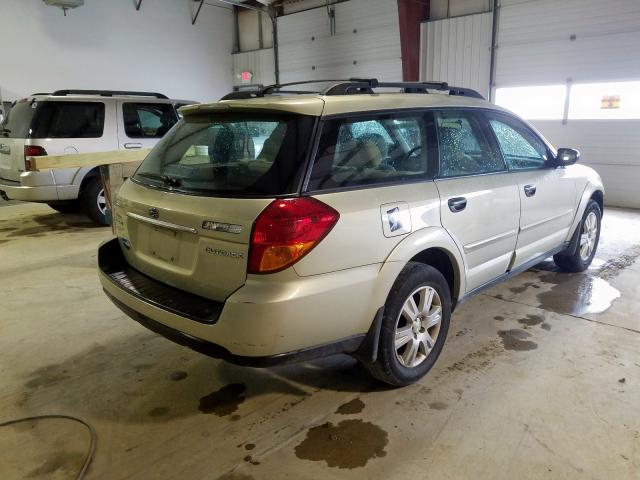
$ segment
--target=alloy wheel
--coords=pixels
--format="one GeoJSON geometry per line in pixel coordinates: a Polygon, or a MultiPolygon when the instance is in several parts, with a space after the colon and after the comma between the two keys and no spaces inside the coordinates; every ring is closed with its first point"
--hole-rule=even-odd
{"type": "Polygon", "coordinates": [[[440,297],[434,288],[427,286],[422,286],[417,289],[406,299],[396,322],[395,335],[395,352],[398,360],[404,367],[413,368],[424,362],[436,343],[440,330],[442,319],[442,305],[440,297]]]}

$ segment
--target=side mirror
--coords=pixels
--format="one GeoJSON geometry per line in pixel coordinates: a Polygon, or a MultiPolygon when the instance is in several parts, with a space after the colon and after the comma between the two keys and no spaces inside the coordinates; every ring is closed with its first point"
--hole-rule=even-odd
{"type": "Polygon", "coordinates": [[[558,166],[565,166],[572,165],[579,161],[580,157],[580,153],[578,150],[570,148],[559,148],[557,152],[556,161],[558,166]]]}

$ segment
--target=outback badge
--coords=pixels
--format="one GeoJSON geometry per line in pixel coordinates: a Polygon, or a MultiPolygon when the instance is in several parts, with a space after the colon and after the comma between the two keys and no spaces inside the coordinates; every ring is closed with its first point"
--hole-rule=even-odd
{"type": "Polygon", "coordinates": [[[149,207],[148,213],[151,218],[158,219],[159,217],[159,212],[157,208],[153,207],[151,207],[150,209],[149,207]]]}

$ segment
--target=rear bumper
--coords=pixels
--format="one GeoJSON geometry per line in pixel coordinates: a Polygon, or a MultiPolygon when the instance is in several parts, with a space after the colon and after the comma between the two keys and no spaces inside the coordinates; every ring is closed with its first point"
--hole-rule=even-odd
{"type": "Polygon", "coordinates": [[[195,296],[161,283],[163,291],[158,297],[153,288],[147,293],[140,287],[129,288],[113,278],[113,272],[104,266],[108,263],[119,262],[118,256],[123,258],[118,239],[102,244],[99,251],[100,279],[106,293],[116,305],[128,315],[146,327],[176,342],[208,355],[245,365],[265,366],[308,359],[338,353],[354,353],[369,330],[376,313],[385,300],[376,300],[375,287],[380,269],[380,265],[371,265],[343,271],[303,278],[273,275],[249,276],[246,283],[223,302],[215,302],[197,297],[198,301],[210,302],[210,309],[218,312],[207,320],[185,316],[185,296],[195,296]],[[158,301],[160,297],[170,301],[158,301]]]}
{"type": "Polygon", "coordinates": [[[4,179],[0,179],[0,192],[4,192],[7,197],[12,200],[16,200],[38,202],[58,201],[58,193],[55,185],[37,186],[25,186],[20,183],[4,179]]]}
{"type": "Polygon", "coordinates": [[[365,335],[356,335],[344,340],[301,350],[279,354],[260,356],[246,356],[236,355],[221,346],[189,335],[174,329],[141,314],[114,298],[105,290],[106,294],[119,309],[146,328],[177,344],[187,347],[197,352],[211,357],[225,360],[238,365],[261,368],[306,361],[339,353],[355,353],[363,343],[365,335]]]}

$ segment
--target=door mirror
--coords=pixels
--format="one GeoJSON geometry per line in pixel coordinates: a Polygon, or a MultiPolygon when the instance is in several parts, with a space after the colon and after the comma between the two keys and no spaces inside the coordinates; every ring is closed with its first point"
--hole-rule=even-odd
{"type": "Polygon", "coordinates": [[[580,158],[580,153],[578,150],[570,148],[559,148],[557,152],[556,160],[558,166],[566,166],[575,164],[580,158]]]}

